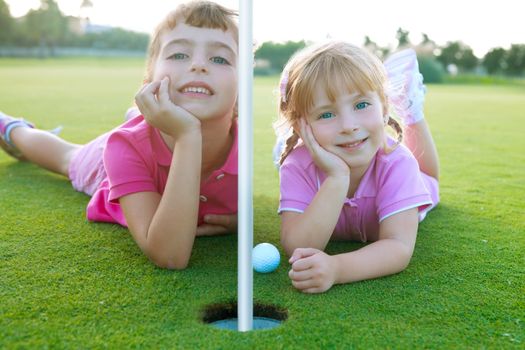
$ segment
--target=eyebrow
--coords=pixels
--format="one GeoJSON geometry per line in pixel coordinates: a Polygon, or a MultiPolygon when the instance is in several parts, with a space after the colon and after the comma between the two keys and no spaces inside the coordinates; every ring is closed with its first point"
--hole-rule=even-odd
{"type": "MultiPolygon", "coordinates": [[[[311,114],[316,114],[323,110],[329,109],[332,108],[333,104],[332,102],[318,106],[314,106],[313,109],[308,113],[311,114]]],[[[354,101],[358,99],[365,98],[369,98],[371,97],[367,94],[363,94],[358,92],[355,93],[351,95],[351,100],[354,101]]]]}
{"type": "MultiPolygon", "coordinates": [[[[219,48],[223,48],[230,52],[235,58],[237,55],[233,49],[230,46],[223,42],[219,41],[206,41],[205,44],[212,47],[219,48]]],[[[169,42],[165,45],[164,44],[163,49],[171,45],[196,46],[195,45],[195,41],[181,38],[182,39],[174,39],[169,42]]]]}
{"type": "Polygon", "coordinates": [[[310,114],[316,114],[320,112],[321,110],[325,110],[331,108],[329,107],[333,107],[332,106],[331,102],[330,104],[326,104],[319,106],[313,108],[309,113],[310,114]]]}

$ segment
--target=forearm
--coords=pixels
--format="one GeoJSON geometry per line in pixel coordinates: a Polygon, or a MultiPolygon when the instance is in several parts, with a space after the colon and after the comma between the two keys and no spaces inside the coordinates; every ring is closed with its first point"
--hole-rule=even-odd
{"type": "Polygon", "coordinates": [[[190,257],[195,237],[198,217],[202,147],[202,137],[199,131],[179,138],[174,148],[172,161],[164,193],[150,225],[147,237],[149,254],[156,264],[164,267],[181,269],[186,267],[190,257]]]}
{"type": "Polygon", "coordinates": [[[293,222],[287,223],[286,228],[283,227],[282,239],[282,243],[288,255],[291,255],[296,248],[314,248],[324,250],[329,240],[336,225],[347,194],[349,183],[349,176],[342,176],[340,177],[329,177],[323,183],[320,189],[304,213],[294,218],[293,222]]]}
{"type": "Polygon", "coordinates": [[[413,252],[413,247],[408,246],[407,244],[399,240],[390,238],[391,239],[383,239],[370,244],[356,251],[333,256],[336,260],[337,264],[336,283],[340,284],[381,277],[397,273],[403,271],[408,265],[413,252]]]}

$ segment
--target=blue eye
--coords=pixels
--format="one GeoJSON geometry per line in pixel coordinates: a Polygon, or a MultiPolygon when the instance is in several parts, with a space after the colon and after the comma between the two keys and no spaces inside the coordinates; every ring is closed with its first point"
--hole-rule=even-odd
{"type": "Polygon", "coordinates": [[[215,56],[211,58],[210,59],[211,62],[223,65],[227,65],[231,64],[224,58],[219,56],[215,56]]]}
{"type": "Polygon", "coordinates": [[[364,109],[372,104],[368,103],[369,102],[360,102],[355,105],[355,109],[360,110],[364,109]]]}
{"type": "Polygon", "coordinates": [[[329,119],[335,117],[335,114],[331,112],[327,112],[323,113],[317,118],[322,119],[329,119]]]}
{"type": "Polygon", "coordinates": [[[189,57],[187,54],[181,53],[176,53],[168,57],[168,59],[181,60],[185,59],[189,57]]]}

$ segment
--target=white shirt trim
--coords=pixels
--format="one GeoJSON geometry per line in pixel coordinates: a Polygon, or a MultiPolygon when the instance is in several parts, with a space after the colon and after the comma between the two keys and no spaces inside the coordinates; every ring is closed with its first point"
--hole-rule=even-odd
{"type": "Polygon", "coordinates": [[[406,210],[414,208],[425,205],[431,204],[429,207],[421,211],[422,212],[426,213],[427,212],[431,209],[433,208],[432,202],[422,202],[420,203],[414,204],[410,206],[403,208],[402,208],[387,215],[379,219],[379,222],[381,222],[387,218],[391,216],[406,210]]]}
{"type": "Polygon", "coordinates": [[[284,211],[289,211],[294,212],[301,213],[301,214],[305,212],[302,210],[297,209],[293,208],[279,208],[277,212],[279,214],[284,211]]]}

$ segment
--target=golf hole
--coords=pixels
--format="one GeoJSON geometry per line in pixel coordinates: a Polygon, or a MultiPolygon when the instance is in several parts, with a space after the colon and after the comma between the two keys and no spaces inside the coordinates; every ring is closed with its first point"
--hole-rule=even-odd
{"type": "MultiPolygon", "coordinates": [[[[202,318],[203,322],[220,329],[236,330],[238,329],[237,308],[237,302],[225,303],[213,304],[205,307],[202,318]]],[[[253,307],[253,330],[271,329],[277,327],[287,319],[287,312],[285,309],[271,305],[267,305],[256,303],[253,307]]]]}

